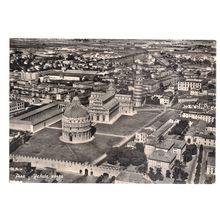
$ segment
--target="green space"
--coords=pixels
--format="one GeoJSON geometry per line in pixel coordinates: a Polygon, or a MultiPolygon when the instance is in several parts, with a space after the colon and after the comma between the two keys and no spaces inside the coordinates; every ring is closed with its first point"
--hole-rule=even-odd
{"type": "Polygon", "coordinates": [[[59,138],[61,135],[61,131],[56,129],[46,128],[34,134],[29,141],[22,145],[16,150],[15,149],[14,154],[29,156],[41,157],[55,159],[72,161],[85,162],[91,162],[103,154],[113,146],[121,141],[121,138],[117,137],[111,137],[107,136],[95,135],[95,139],[89,143],[77,144],[73,144],[63,143],[59,138]]]}
{"type": "Polygon", "coordinates": [[[161,111],[155,112],[157,111],[151,112],[147,112],[141,111],[143,112],[139,112],[133,116],[126,116],[124,115],[119,118],[115,123],[111,125],[105,124],[97,124],[95,125],[97,132],[100,132],[108,134],[122,135],[127,136],[125,135],[130,135],[135,131],[149,122],[156,116],[159,114],[160,114],[161,111]]]}

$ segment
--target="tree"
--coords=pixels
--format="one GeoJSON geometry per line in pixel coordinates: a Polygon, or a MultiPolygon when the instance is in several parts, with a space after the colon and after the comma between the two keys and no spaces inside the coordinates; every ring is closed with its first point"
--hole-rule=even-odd
{"type": "Polygon", "coordinates": [[[102,175],[97,178],[96,183],[101,183],[103,179],[103,175],[102,175]]]}
{"type": "Polygon", "coordinates": [[[190,144],[192,145],[187,145],[186,148],[186,150],[190,151],[192,155],[196,155],[197,153],[197,146],[194,144],[190,144]]]}
{"type": "Polygon", "coordinates": [[[138,168],[138,172],[143,173],[147,173],[147,163],[146,163],[138,168]]]}
{"type": "Polygon", "coordinates": [[[172,178],[176,179],[175,180],[179,178],[180,173],[181,169],[176,167],[174,169],[172,178]]]}
{"type": "Polygon", "coordinates": [[[119,160],[118,160],[121,166],[129,166],[130,164],[130,160],[128,158],[122,157],[123,158],[119,158],[119,160]]]}
{"type": "Polygon", "coordinates": [[[107,161],[109,164],[116,165],[117,163],[117,162],[116,158],[110,157],[112,158],[108,158],[107,161]]]}
{"type": "Polygon", "coordinates": [[[163,92],[164,89],[164,86],[162,82],[160,84],[160,88],[163,92]]]}
{"type": "Polygon", "coordinates": [[[192,160],[192,155],[190,151],[188,150],[187,150],[183,152],[183,159],[185,163],[186,163],[192,160]]]}
{"type": "Polygon", "coordinates": [[[143,152],[144,152],[144,147],[143,143],[136,143],[135,146],[138,151],[143,152]]]}
{"type": "Polygon", "coordinates": [[[114,176],[112,176],[109,181],[111,183],[113,183],[115,181],[116,177],[114,176]]]}
{"type": "Polygon", "coordinates": [[[148,174],[150,178],[152,181],[156,181],[155,172],[154,174],[154,169],[151,167],[150,166],[149,173],[148,174]]]}
{"type": "Polygon", "coordinates": [[[174,165],[176,167],[180,168],[181,164],[180,160],[175,160],[174,165]]]}
{"type": "Polygon", "coordinates": [[[185,181],[188,177],[188,173],[183,171],[182,170],[180,174],[182,174],[180,176],[183,181],[185,181]]]}
{"type": "Polygon", "coordinates": [[[166,172],[166,176],[167,178],[171,178],[171,174],[170,170],[167,170],[166,172]]]}
{"type": "Polygon", "coordinates": [[[136,166],[140,165],[146,161],[146,157],[144,153],[142,152],[137,151],[133,151],[133,155],[131,156],[130,161],[132,165],[136,166]]]}
{"type": "Polygon", "coordinates": [[[161,170],[161,168],[157,168],[156,171],[155,177],[157,181],[158,180],[162,181],[164,177],[163,176],[161,170]]]}
{"type": "Polygon", "coordinates": [[[201,73],[200,69],[199,71],[198,69],[195,74],[199,77],[200,77],[201,73]]]}

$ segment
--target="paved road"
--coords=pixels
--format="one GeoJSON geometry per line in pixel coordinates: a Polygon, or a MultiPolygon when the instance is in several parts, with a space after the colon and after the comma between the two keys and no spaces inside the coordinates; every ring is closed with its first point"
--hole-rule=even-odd
{"type": "Polygon", "coordinates": [[[202,160],[200,177],[199,183],[203,184],[205,180],[206,167],[206,163],[209,150],[204,147],[203,150],[202,160]]]}
{"type": "Polygon", "coordinates": [[[62,130],[62,128],[54,127],[49,127],[49,126],[46,128],[58,130],[62,130]]]}
{"type": "Polygon", "coordinates": [[[152,108],[150,109],[138,109],[135,111],[140,112],[146,112],[157,111],[161,111],[164,109],[158,108],[152,108]]]}
{"type": "Polygon", "coordinates": [[[192,162],[191,160],[189,163],[188,163],[186,168],[185,171],[188,172],[189,176],[188,179],[188,183],[190,184],[195,182],[193,182],[194,180],[195,171],[197,163],[198,155],[197,155],[193,156],[192,162]]]}
{"type": "Polygon", "coordinates": [[[94,134],[108,136],[113,137],[117,137],[124,138],[127,136],[113,134],[105,133],[99,132],[97,132],[94,134]]]}

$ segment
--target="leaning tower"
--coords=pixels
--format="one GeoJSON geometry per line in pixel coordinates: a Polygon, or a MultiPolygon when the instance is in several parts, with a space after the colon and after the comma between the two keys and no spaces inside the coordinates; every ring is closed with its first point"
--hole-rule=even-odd
{"type": "Polygon", "coordinates": [[[143,76],[141,74],[141,70],[140,68],[136,68],[136,78],[134,84],[133,99],[134,107],[141,107],[143,102],[143,76]]]}

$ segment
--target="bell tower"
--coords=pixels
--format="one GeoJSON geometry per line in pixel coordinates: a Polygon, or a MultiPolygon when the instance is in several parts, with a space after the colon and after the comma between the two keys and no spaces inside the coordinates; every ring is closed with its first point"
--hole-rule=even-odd
{"type": "Polygon", "coordinates": [[[136,76],[135,80],[134,85],[133,97],[134,107],[141,107],[143,103],[143,83],[144,79],[141,73],[141,67],[136,65],[136,76]]]}

